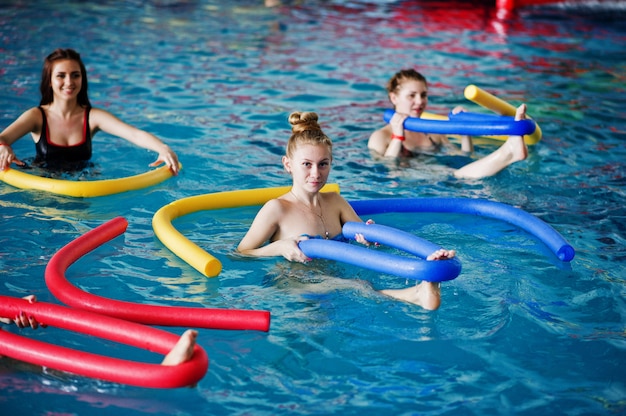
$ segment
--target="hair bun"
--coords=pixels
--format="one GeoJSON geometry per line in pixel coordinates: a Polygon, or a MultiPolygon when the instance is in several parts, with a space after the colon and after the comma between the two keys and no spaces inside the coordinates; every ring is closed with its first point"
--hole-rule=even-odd
{"type": "Polygon", "coordinates": [[[292,126],[292,133],[300,133],[306,131],[322,131],[318,123],[318,117],[317,113],[313,112],[292,112],[289,117],[289,122],[292,126]]]}

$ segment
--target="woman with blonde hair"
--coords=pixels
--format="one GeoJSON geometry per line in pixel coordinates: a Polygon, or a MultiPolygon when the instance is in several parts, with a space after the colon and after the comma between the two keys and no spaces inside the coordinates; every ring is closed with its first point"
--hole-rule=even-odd
{"type": "MultiPolygon", "coordinates": [[[[318,115],[313,112],[294,112],[289,117],[289,121],[292,126],[292,134],[287,144],[286,153],[282,158],[283,167],[292,177],[292,186],[290,191],[279,197],[268,201],[258,212],[249,230],[239,244],[237,250],[243,254],[260,257],[282,256],[288,260],[305,263],[311,260],[299,249],[298,243],[304,239],[313,238],[342,239],[342,228],[345,223],[351,221],[362,222],[350,204],[336,192],[319,192],[327,182],[331,169],[332,159],[332,141],[324,133],[318,123],[318,115]]],[[[415,286],[403,289],[391,289],[380,291],[385,295],[416,304],[427,309],[437,309],[440,304],[440,292],[438,283],[424,281],[415,286]]],[[[452,258],[456,252],[441,249],[430,255],[427,260],[436,260],[452,258]]],[[[369,244],[362,235],[356,235],[354,239],[363,244],[369,244]]]]}

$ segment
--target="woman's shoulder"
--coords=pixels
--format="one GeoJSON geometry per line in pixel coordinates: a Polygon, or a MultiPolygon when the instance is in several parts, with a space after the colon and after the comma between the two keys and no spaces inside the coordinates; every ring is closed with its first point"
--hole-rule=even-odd
{"type": "Polygon", "coordinates": [[[370,135],[368,142],[368,148],[376,151],[380,153],[384,153],[391,139],[391,127],[388,125],[386,125],[375,131],[370,135]]]}
{"type": "Polygon", "coordinates": [[[119,126],[125,124],[120,119],[110,112],[102,108],[94,107],[90,107],[89,112],[89,122],[91,127],[97,131],[102,130],[110,133],[116,135],[120,135],[119,126]],[[116,132],[112,132],[113,128],[118,130],[116,132]]]}
{"type": "Polygon", "coordinates": [[[103,118],[107,120],[105,121],[110,121],[111,119],[118,120],[118,119],[114,114],[107,110],[99,107],[89,107],[89,110],[90,118],[98,117],[99,118],[103,118]]]}
{"type": "Polygon", "coordinates": [[[339,193],[335,192],[320,192],[320,195],[326,200],[332,201],[335,200],[342,200],[344,199],[339,193]]]}
{"type": "Polygon", "coordinates": [[[262,210],[266,215],[270,215],[278,216],[282,215],[288,211],[291,204],[288,200],[282,197],[274,198],[269,200],[263,205],[262,210]]]}
{"type": "Polygon", "coordinates": [[[323,197],[324,204],[332,206],[341,207],[348,204],[348,203],[343,196],[342,197],[339,193],[333,192],[323,192],[319,194],[323,197]]]}
{"type": "Polygon", "coordinates": [[[96,107],[89,107],[89,111],[90,117],[94,117],[107,116],[111,115],[111,113],[104,109],[96,107]]]}
{"type": "Polygon", "coordinates": [[[43,107],[46,107],[44,106],[38,106],[36,107],[32,107],[26,110],[22,113],[22,116],[31,117],[35,116],[40,117],[41,117],[41,112],[43,107]]]}
{"type": "Polygon", "coordinates": [[[370,136],[370,141],[375,140],[379,141],[382,140],[388,141],[389,140],[392,133],[391,126],[387,124],[387,125],[384,126],[374,131],[370,136]]]}
{"type": "Polygon", "coordinates": [[[33,126],[40,126],[43,119],[42,116],[42,112],[41,107],[31,107],[22,113],[19,118],[21,122],[26,122],[33,126]]]}

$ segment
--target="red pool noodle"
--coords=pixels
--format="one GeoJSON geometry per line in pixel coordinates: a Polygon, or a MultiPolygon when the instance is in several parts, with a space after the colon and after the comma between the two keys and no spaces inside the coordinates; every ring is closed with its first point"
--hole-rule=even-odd
{"type": "Polygon", "coordinates": [[[177,326],[218,329],[241,330],[253,330],[268,331],[270,322],[270,311],[205,308],[149,305],[116,300],[94,295],[84,291],[71,284],[66,278],[65,273],[68,267],[84,255],[125,232],[128,223],[123,217],[117,217],[101,225],[79,237],[62,248],[50,259],[45,271],[45,277],[46,283],[51,292],[61,301],[73,307],[148,325],[177,326]]]}
{"type": "MultiPolygon", "coordinates": [[[[0,329],[0,356],[4,355],[15,359],[88,377],[124,384],[154,388],[168,388],[183,387],[195,384],[204,377],[208,368],[208,356],[200,346],[195,345],[193,354],[189,360],[174,366],[136,362],[77,350],[32,339],[0,329]]],[[[165,355],[173,348],[179,338],[178,335],[159,329],[95,313],[42,302],[31,303],[24,299],[0,296],[0,316],[13,318],[22,312],[37,319],[40,323],[102,338],[165,355]]]]}

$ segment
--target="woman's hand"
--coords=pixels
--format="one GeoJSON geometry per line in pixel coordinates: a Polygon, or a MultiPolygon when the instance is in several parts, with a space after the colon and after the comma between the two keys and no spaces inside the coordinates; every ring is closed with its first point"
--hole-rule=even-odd
{"type": "Polygon", "coordinates": [[[462,106],[457,106],[452,109],[452,114],[456,115],[462,112],[466,112],[467,110],[462,106]]]}
{"type": "Polygon", "coordinates": [[[5,171],[10,167],[11,163],[15,163],[23,167],[24,163],[16,157],[12,147],[6,144],[0,144],[0,171],[5,171]]]}
{"type": "Polygon", "coordinates": [[[406,114],[395,112],[391,119],[390,118],[389,124],[392,129],[392,134],[396,136],[404,137],[404,122],[409,116],[406,114]]]}
{"type": "Polygon", "coordinates": [[[159,153],[157,160],[149,165],[150,167],[158,166],[163,163],[167,165],[174,175],[177,175],[179,170],[179,162],[176,154],[169,146],[165,145],[163,149],[159,153]]]}
{"type": "Polygon", "coordinates": [[[300,236],[296,238],[290,238],[276,241],[271,244],[277,245],[280,252],[285,259],[296,262],[306,263],[312,260],[303,253],[299,247],[298,243],[309,238],[305,236],[300,236]]]}
{"type": "MultiPolygon", "coordinates": [[[[369,247],[371,244],[361,233],[357,233],[354,238],[357,242],[369,247]]],[[[370,219],[369,219],[364,223],[367,225],[374,224],[374,220],[370,219]]],[[[378,243],[374,243],[376,247],[377,246],[379,245],[378,243]]]]}
{"type": "MultiPolygon", "coordinates": [[[[471,136],[466,135],[462,135],[461,138],[461,150],[466,153],[473,153],[474,149],[473,141],[471,136]]],[[[467,111],[463,106],[456,106],[456,107],[452,109],[451,113],[455,115],[467,111]]]]}
{"type": "MultiPolygon", "coordinates": [[[[14,323],[20,328],[24,328],[29,326],[33,329],[37,329],[40,325],[40,323],[32,316],[27,316],[22,310],[19,315],[12,320],[8,318],[0,318],[0,322],[8,324],[14,323]]],[[[37,301],[35,295],[30,295],[22,298],[29,301],[29,303],[34,303],[37,301]]],[[[41,324],[44,328],[46,325],[41,324]]]]}

